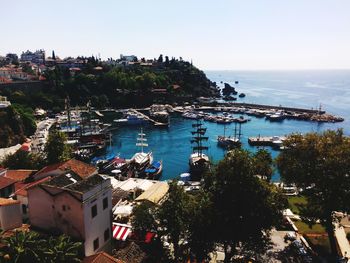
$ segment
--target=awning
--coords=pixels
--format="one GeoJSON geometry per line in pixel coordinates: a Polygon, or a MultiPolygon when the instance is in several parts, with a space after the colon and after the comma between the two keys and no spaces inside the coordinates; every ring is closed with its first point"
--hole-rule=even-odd
{"type": "Polygon", "coordinates": [[[118,223],[114,223],[112,224],[113,238],[115,239],[125,241],[131,231],[131,226],[123,224],[118,223]]]}

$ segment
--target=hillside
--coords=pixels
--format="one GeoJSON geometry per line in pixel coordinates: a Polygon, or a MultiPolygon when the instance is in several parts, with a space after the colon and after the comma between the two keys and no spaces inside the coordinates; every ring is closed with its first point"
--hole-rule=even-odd
{"type": "Polygon", "coordinates": [[[4,109],[0,109],[0,148],[8,147],[23,142],[26,137],[32,135],[34,132],[36,127],[34,119],[32,113],[31,109],[26,108],[19,105],[13,105],[4,109]]]}

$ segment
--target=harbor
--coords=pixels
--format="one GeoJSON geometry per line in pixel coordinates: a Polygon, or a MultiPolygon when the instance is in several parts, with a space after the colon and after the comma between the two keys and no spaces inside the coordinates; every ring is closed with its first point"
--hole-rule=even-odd
{"type": "MultiPolygon", "coordinates": [[[[133,177],[165,180],[178,177],[191,171],[189,159],[196,151],[192,151],[190,142],[199,138],[191,139],[191,131],[199,120],[207,133],[204,137],[207,141],[206,145],[195,145],[194,149],[204,148],[206,157],[213,165],[222,158],[228,149],[239,147],[255,152],[258,148],[264,147],[270,151],[274,158],[283,147],[283,142],[288,134],[295,132],[303,133],[316,130],[320,131],[327,127],[335,128],[343,119],[327,113],[323,109],[314,110],[303,108],[282,107],[257,104],[226,103],[213,106],[199,104],[178,106],[156,104],[146,108],[111,109],[97,110],[87,107],[83,109],[71,109],[67,103],[67,110],[61,114],[56,116],[56,128],[67,134],[68,142],[74,150],[74,155],[78,159],[90,162],[99,167],[100,172],[122,179],[133,177]],[[328,121],[314,121],[318,118],[326,118],[328,121]]],[[[280,175],[274,174],[273,180],[278,181],[280,175]]],[[[200,156],[204,155],[201,151],[200,156]]]]}

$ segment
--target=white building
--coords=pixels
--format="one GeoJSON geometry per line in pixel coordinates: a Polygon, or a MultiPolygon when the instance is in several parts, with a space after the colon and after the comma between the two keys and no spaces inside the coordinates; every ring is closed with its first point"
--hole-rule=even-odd
{"type": "Polygon", "coordinates": [[[66,173],[56,176],[50,180],[43,183],[27,189],[28,195],[29,219],[31,225],[49,231],[58,231],[83,241],[86,256],[92,255],[102,250],[109,250],[111,238],[111,188],[112,190],[110,179],[101,176],[96,174],[83,178],[71,171],[67,171],[66,173]]]}
{"type": "Polygon", "coordinates": [[[0,198],[0,228],[5,231],[11,229],[17,228],[21,226],[22,226],[22,218],[20,210],[20,202],[16,200],[8,199],[4,198],[0,198]]]}

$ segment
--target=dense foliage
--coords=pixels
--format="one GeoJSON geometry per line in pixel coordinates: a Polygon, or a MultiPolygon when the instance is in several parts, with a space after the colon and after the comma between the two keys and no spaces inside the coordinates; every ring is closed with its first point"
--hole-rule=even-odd
{"type": "Polygon", "coordinates": [[[48,140],[45,146],[46,160],[48,164],[53,164],[63,162],[69,160],[71,157],[71,150],[70,146],[66,143],[67,139],[66,135],[62,132],[55,130],[49,134],[48,140]]]}
{"type": "Polygon", "coordinates": [[[277,160],[278,168],[284,181],[297,184],[301,188],[305,189],[304,194],[307,198],[307,206],[301,212],[305,219],[312,221],[320,220],[326,226],[331,242],[333,253],[336,252],[333,235],[333,223],[336,219],[334,216],[334,211],[350,213],[350,175],[350,139],[344,135],[341,129],[336,131],[327,131],[321,134],[309,133],[305,135],[295,134],[290,136],[284,143],[286,149],[282,151],[277,160]]]}
{"type": "Polygon", "coordinates": [[[28,232],[16,231],[14,235],[3,239],[5,246],[2,246],[0,250],[0,262],[19,263],[59,263],[65,263],[81,262],[82,253],[82,244],[79,242],[73,242],[69,237],[64,235],[57,237],[51,237],[47,240],[35,232],[28,232]]]}
{"type": "Polygon", "coordinates": [[[33,111],[31,108],[27,107],[18,104],[14,104],[6,108],[0,110],[0,148],[8,147],[19,143],[23,143],[24,139],[34,133],[36,128],[35,120],[33,115],[33,111]]]}
{"type": "Polygon", "coordinates": [[[126,65],[118,64],[114,66],[109,65],[93,58],[85,58],[88,62],[81,70],[75,71],[70,71],[69,68],[61,68],[57,66],[48,70],[44,74],[47,85],[37,90],[29,89],[23,89],[15,90],[4,89],[0,92],[7,97],[10,101],[33,107],[39,107],[56,111],[64,109],[64,99],[69,96],[72,105],[86,105],[88,101],[92,101],[92,106],[99,108],[103,108],[107,106],[119,107],[140,106],[147,106],[155,102],[175,102],[192,99],[201,96],[210,96],[217,95],[218,91],[211,87],[215,85],[209,81],[203,72],[190,63],[181,59],[169,58],[166,56],[164,60],[162,59],[144,66],[139,63],[131,65],[126,65]]]}
{"type": "MultiPolygon", "coordinates": [[[[235,150],[228,153],[222,161],[216,166],[214,171],[210,173],[205,177],[203,189],[196,193],[188,193],[175,182],[171,183],[167,198],[159,207],[139,206],[134,209],[133,225],[139,230],[147,231],[156,229],[160,237],[171,245],[173,251],[171,259],[175,262],[181,262],[189,258],[201,262],[208,259],[209,253],[214,250],[215,245],[223,247],[225,254],[225,261],[230,262],[234,256],[238,255],[244,258],[257,258],[265,252],[269,244],[269,230],[280,223],[282,216],[282,211],[286,206],[286,201],[278,189],[265,180],[255,176],[257,169],[258,160],[263,153],[253,155],[243,150],[235,150]]],[[[264,167],[264,171],[268,170],[262,163],[258,168],[264,167]]],[[[165,249],[169,249],[168,245],[165,249]]]]}
{"type": "Polygon", "coordinates": [[[42,156],[27,152],[28,151],[19,150],[18,151],[11,155],[5,156],[6,157],[2,160],[1,165],[9,169],[30,169],[37,170],[42,168],[45,164],[46,163],[42,156]]]}

